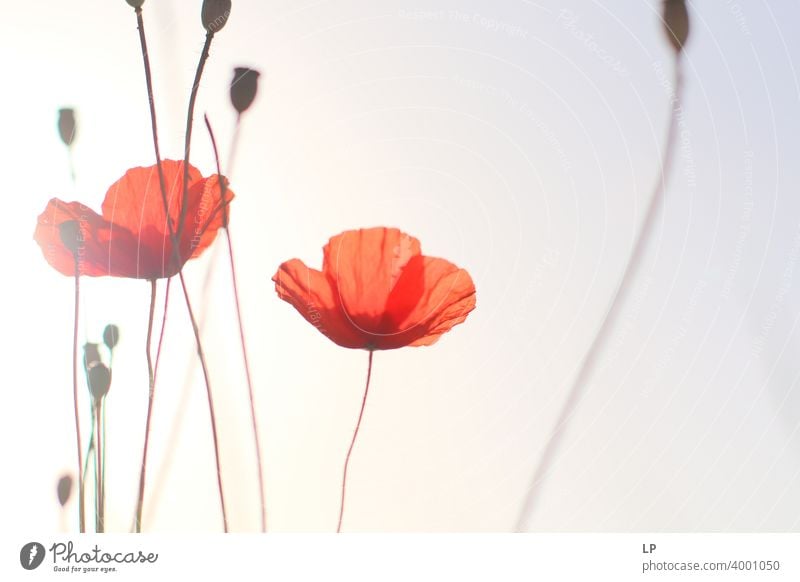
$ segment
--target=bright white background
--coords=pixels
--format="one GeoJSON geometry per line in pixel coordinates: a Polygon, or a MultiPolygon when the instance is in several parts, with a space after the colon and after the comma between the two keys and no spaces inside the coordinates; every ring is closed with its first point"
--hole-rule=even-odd
{"type": "MultiPolygon", "coordinates": [[[[296,256],[317,267],[327,238],[347,228],[393,224],[420,238],[425,253],[445,257],[470,270],[478,289],[478,308],[436,346],[376,354],[371,395],[351,466],[346,531],[502,531],[512,529],[529,479],[580,359],[609,301],[658,170],[669,108],[658,70],[671,71],[656,1],[485,2],[235,1],[230,21],[216,38],[198,102],[193,162],[207,175],[214,170],[201,115],[208,112],[226,151],[234,118],[226,97],[233,66],[249,65],[263,72],[259,99],[245,119],[233,181],[232,223],[264,445],[270,530],[331,531],[336,525],[341,467],[360,403],[368,355],[336,347],[276,298],[270,278],[280,262],[296,256]]],[[[800,211],[798,84],[795,72],[800,42],[793,33],[800,11],[790,3],[691,3],[692,35],[686,51],[685,132],[644,270],[597,374],[573,421],[530,526],[535,530],[785,531],[800,525],[800,396],[796,384],[800,211]]],[[[130,167],[153,163],[146,96],[133,11],[121,0],[19,3],[6,10],[2,36],[2,156],[6,214],[1,236],[5,260],[0,342],[5,381],[0,415],[3,473],[0,512],[5,528],[56,531],[60,524],[54,481],[75,462],[70,373],[72,281],[49,268],[32,238],[36,217],[51,196],[80,200],[98,209],[108,186],[130,167]],[[66,153],[56,134],[57,109],[67,105],[78,109],[77,188],[70,184],[66,153]]],[[[174,293],[158,387],[145,528],[150,531],[216,531],[220,528],[204,390],[197,370],[184,381],[193,346],[180,296],[174,293]]],[[[108,408],[109,528],[126,532],[133,513],[146,403],[144,344],[148,291],[145,281],[85,280],[81,337],[96,341],[108,321],[122,328],[108,408]]],[[[203,328],[221,420],[224,474],[234,530],[258,529],[257,499],[245,393],[225,261],[218,260],[203,328]]],[[[203,39],[197,0],[147,0],[145,7],[165,156],[181,157],[186,99],[203,39]]],[[[198,304],[207,259],[185,269],[198,304]]]]}

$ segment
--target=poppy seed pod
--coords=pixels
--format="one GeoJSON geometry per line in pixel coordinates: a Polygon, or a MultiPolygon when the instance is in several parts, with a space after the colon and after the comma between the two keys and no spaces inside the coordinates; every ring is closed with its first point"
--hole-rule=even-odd
{"type": "Polygon", "coordinates": [[[105,344],[109,350],[113,350],[118,342],[119,338],[119,330],[117,326],[113,324],[110,324],[105,327],[103,334],[103,340],[105,344]]]}
{"type": "Polygon", "coordinates": [[[71,146],[75,138],[76,132],[76,124],[75,113],[72,108],[63,108],[59,110],[58,127],[61,140],[67,147],[71,146]]]}
{"type": "Polygon", "coordinates": [[[234,68],[234,74],[230,89],[230,96],[233,106],[239,114],[247,110],[252,104],[257,94],[258,88],[258,81],[260,73],[253,69],[241,67],[234,68]]]}
{"type": "Polygon", "coordinates": [[[225,25],[230,14],[231,6],[231,0],[204,0],[202,7],[201,18],[203,27],[210,33],[215,33],[220,31],[225,25]]]}
{"type": "Polygon", "coordinates": [[[65,506],[69,499],[71,494],[73,481],[70,475],[66,474],[60,478],[57,484],[57,495],[59,503],[61,507],[65,506]]]}
{"type": "Polygon", "coordinates": [[[126,0],[127,3],[131,6],[137,9],[142,7],[144,0],[126,0]]]}
{"type": "Polygon", "coordinates": [[[111,380],[111,372],[108,367],[101,363],[97,363],[88,369],[88,376],[89,390],[95,401],[101,400],[109,391],[111,380]]]}
{"type": "Polygon", "coordinates": [[[83,345],[84,355],[84,369],[87,371],[97,364],[102,363],[102,360],[98,348],[98,344],[89,342],[88,342],[83,345]]]}
{"type": "Polygon", "coordinates": [[[80,225],[77,220],[69,220],[60,224],[58,228],[60,238],[63,244],[73,255],[77,254],[80,247],[81,240],[80,225]]]}
{"type": "Polygon", "coordinates": [[[664,0],[663,9],[663,16],[664,28],[668,38],[676,53],[680,54],[689,34],[689,18],[685,0],[664,0]]]}

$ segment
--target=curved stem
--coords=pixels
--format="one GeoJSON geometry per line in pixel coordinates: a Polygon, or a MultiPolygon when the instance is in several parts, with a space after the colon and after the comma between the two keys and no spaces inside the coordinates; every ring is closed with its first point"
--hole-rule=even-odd
{"type": "Polygon", "coordinates": [[[84,482],[82,470],[83,466],[83,457],[80,427],[80,421],[78,399],[78,382],[77,378],[78,360],[78,329],[79,313],[80,291],[80,279],[78,258],[76,252],[74,261],[75,267],[75,277],[73,343],[72,357],[73,377],[73,388],[74,410],[78,464],[79,498],[79,527],[80,533],[85,533],[85,513],[84,482]]]}
{"type": "MultiPolygon", "coordinates": [[[[222,206],[222,223],[226,237],[234,298],[240,342],[247,385],[252,429],[253,431],[257,466],[261,521],[261,532],[266,533],[266,504],[264,486],[264,477],[260,439],[258,428],[253,384],[246,343],[238,289],[238,281],[235,264],[233,246],[229,225],[226,192],[227,186],[222,175],[216,141],[209,119],[205,116],[205,121],[212,144],[221,194],[222,206]]],[[[238,136],[238,130],[241,117],[239,114],[237,118],[235,136],[238,136]]]]}
{"type": "Polygon", "coordinates": [[[348,467],[350,459],[356,440],[362,420],[369,390],[374,350],[370,350],[369,354],[367,376],[365,389],[357,422],[352,439],[346,457],[344,465],[342,481],[340,508],[337,529],[337,533],[341,532],[345,503],[348,467]]]}
{"type": "Polygon", "coordinates": [[[214,32],[208,31],[197,67],[194,80],[191,91],[187,115],[183,171],[183,185],[181,209],[177,232],[177,237],[180,241],[184,226],[187,207],[189,184],[189,164],[194,113],[196,100],[201,78],[204,70],[205,64],[209,56],[210,47],[214,37],[214,32]]]}
{"type": "Polygon", "coordinates": [[[674,153],[673,147],[679,122],[680,98],[682,79],[679,57],[675,65],[675,75],[674,94],[671,100],[670,118],[663,158],[654,192],[650,199],[645,216],[640,226],[629,258],[622,276],[605,315],[595,336],[581,362],[580,367],[549,438],[541,458],[536,468],[516,524],[516,532],[524,531],[536,507],[543,482],[551,467],[568,422],[574,413],[584,391],[585,386],[595,370],[602,347],[614,328],[630,291],[631,284],[641,269],[645,249],[655,221],[659,204],[663,198],[666,178],[671,167],[674,153]]]}
{"type": "Polygon", "coordinates": [[[266,505],[264,477],[260,439],[257,422],[254,392],[244,331],[244,327],[240,304],[237,279],[232,242],[229,228],[224,228],[228,245],[229,257],[234,296],[235,307],[239,330],[239,334],[248,392],[252,428],[254,436],[254,442],[256,451],[259,493],[261,512],[261,532],[266,533],[266,505]]]}
{"type": "Polygon", "coordinates": [[[208,369],[200,338],[199,329],[197,325],[189,298],[183,273],[178,273],[183,290],[186,304],[195,337],[198,354],[200,360],[206,387],[213,441],[217,473],[217,480],[225,534],[228,532],[228,523],[222,481],[220,456],[216,420],[211,389],[208,369]]]}
{"type": "Polygon", "coordinates": [[[135,533],[141,533],[142,515],[146,476],[147,453],[148,453],[155,388],[155,376],[151,353],[151,346],[154,316],[157,289],[155,280],[152,279],[148,323],[145,347],[149,382],[148,405],[146,418],[144,442],[138,492],[135,527],[135,533]]]}
{"type": "MultiPolygon", "coordinates": [[[[177,265],[182,265],[178,241],[181,235],[187,206],[189,173],[188,168],[194,108],[198,89],[205,63],[208,58],[213,35],[212,31],[208,32],[196,73],[191,93],[187,121],[182,196],[180,216],[176,234],[171,221],[159,148],[152,82],[141,8],[135,8],[136,13],[145,71],[151,118],[152,133],[166,220],[169,232],[173,255],[177,265]]],[[[224,531],[228,531],[227,519],[221,477],[220,456],[209,376],[197,324],[181,267],[178,272],[187,308],[196,340],[198,355],[201,361],[209,404],[220,500],[222,511],[224,531]]]]}

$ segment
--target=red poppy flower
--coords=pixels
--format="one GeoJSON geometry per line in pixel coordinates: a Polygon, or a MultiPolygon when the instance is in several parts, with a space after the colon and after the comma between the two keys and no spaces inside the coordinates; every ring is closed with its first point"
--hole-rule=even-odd
{"type": "Polygon", "coordinates": [[[345,232],[332,238],[323,250],[324,256],[322,271],[311,269],[298,259],[293,259],[282,264],[273,278],[279,297],[293,305],[303,317],[338,345],[349,348],[381,350],[433,344],[443,334],[464,320],[475,305],[475,287],[468,273],[445,260],[422,255],[418,240],[396,229],[379,227],[345,232]]]}
{"type": "MultiPolygon", "coordinates": [[[[49,264],[64,275],[74,276],[77,257],[79,275],[111,276],[152,280],[176,275],[187,260],[199,256],[211,243],[222,224],[221,194],[217,175],[205,179],[196,168],[190,166],[187,205],[179,243],[180,265],[176,259],[165,214],[157,166],[130,168],[123,177],[110,187],[103,202],[101,216],[79,202],[64,202],[56,198],[50,200],[44,212],[39,216],[34,236],[49,264]],[[66,246],[61,237],[62,225],[71,222],[76,225],[79,232],[76,252],[66,246]]],[[[183,161],[164,160],[162,164],[172,225],[176,231],[181,215],[181,203],[183,195],[183,161]]],[[[232,200],[234,194],[226,188],[226,204],[232,200]]]]}

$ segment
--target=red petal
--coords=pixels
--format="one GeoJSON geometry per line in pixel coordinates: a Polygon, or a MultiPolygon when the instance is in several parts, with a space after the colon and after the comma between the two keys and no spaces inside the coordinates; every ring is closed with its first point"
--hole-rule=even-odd
{"type": "Polygon", "coordinates": [[[343,312],[334,288],[328,278],[321,272],[308,267],[299,259],[293,259],[282,264],[272,279],[279,297],[289,303],[309,322],[338,345],[349,348],[366,348],[369,340],[352,325],[343,312]]]}
{"type": "Polygon", "coordinates": [[[66,203],[58,199],[51,199],[43,213],[39,216],[34,236],[49,264],[64,275],[75,276],[75,257],[71,251],[65,247],[60,237],[59,226],[68,221],[75,221],[79,223],[82,239],[78,254],[79,274],[89,276],[135,276],[136,268],[136,240],[127,230],[114,226],[86,206],[77,202],[66,203]]]}
{"type": "Polygon", "coordinates": [[[348,316],[358,328],[369,334],[382,333],[381,325],[388,299],[405,266],[411,258],[420,254],[420,244],[418,240],[394,228],[379,227],[345,232],[330,239],[324,250],[323,271],[338,292],[339,300],[348,316]]]}
{"type": "MultiPolygon", "coordinates": [[[[213,188],[197,169],[190,165],[187,204],[181,236],[181,262],[177,264],[173,255],[169,226],[164,211],[164,197],[162,193],[157,166],[132,168],[119,180],[109,188],[102,206],[104,219],[133,233],[137,239],[138,270],[135,277],[149,279],[173,276],[189,258],[199,255],[213,240],[219,225],[219,188],[213,188]],[[208,219],[216,217],[216,221],[196,235],[194,221],[204,204],[209,204],[208,219]]],[[[173,232],[177,233],[181,218],[181,208],[183,193],[183,161],[164,160],[162,164],[167,200],[173,232]]],[[[212,184],[216,185],[216,177],[212,184]]],[[[232,198],[232,193],[226,197],[232,198]]]]}
{"type": "Polygon", "coordinates": [[[387,303],[383,325],[384,336],[378,343],[379,349],[390,349],[406,345],[417,346],[434,344],[441,335],[465,320],[468,314],[475,306],[475,287],[468,272],[443,259],[420,256],[411,259],[404,269],[387,303]]]}
{"type": "MultiPolygon", "coordinates": [[[[213,241],[218,231],[223,225],[223,219],[221,190],[217,174],[206,179],[202,179],[191,185],[188,195],[187,209],[184,228],[181,238],[181,256],[191,258],[199,256],[213,241]]],[[[226,211],[229,215],[230,209],[229,205],[235,195],[227,185],[227,180],[223,177],[226,186],[225,191],[226,211]]]]}

